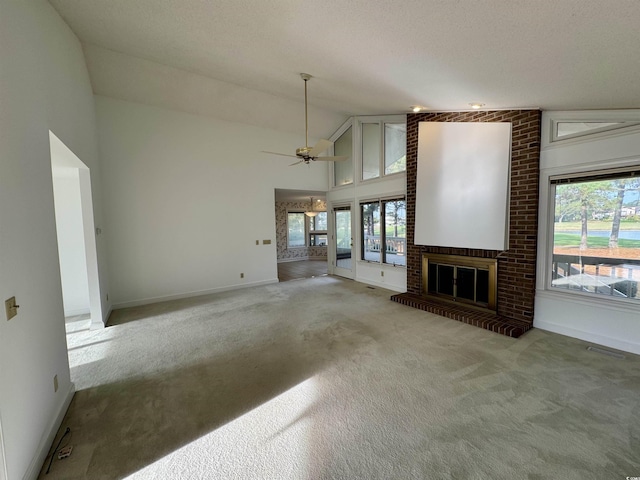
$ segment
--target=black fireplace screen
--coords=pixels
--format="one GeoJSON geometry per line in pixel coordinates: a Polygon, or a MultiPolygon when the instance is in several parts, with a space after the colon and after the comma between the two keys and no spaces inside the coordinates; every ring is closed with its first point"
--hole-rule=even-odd
{"type": "MultiPolygon", "coordinates": [[[[451,257],[441,259],[427,258],[424,264],[427,275],[425,293],[456,301],[473,304],[478,306],[495,310],[495,287],[491,285],[495,277],[495,261],[491,261],[489,265],[477,264],[477,261],[468,261],[477,265],[461,265],[456,262],[451,262],[451,257]]],[[[458,263],[464,263],[463,259],[458,263]]]]}

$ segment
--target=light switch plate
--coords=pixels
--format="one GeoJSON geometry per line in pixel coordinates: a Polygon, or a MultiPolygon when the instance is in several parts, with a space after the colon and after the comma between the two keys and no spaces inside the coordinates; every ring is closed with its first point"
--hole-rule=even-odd
{"type": "Polygon", "coordinates": [[[14,296],[5,301],[5,307],[7,320],[9,320],[16,316],[18,312],[19,305],[16,304],[16,300],[14,296]]]}

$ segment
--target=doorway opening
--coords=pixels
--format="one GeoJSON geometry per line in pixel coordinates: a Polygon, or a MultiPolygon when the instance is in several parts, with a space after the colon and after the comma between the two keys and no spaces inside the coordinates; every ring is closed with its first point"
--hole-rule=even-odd
{"type": "Polygon", "coordinates": [[[328,221],[326,207],[326,192],[318,191],[275,189],[276,248],[277,273],[279,282],[328,275],[327,253],[328,245],[327,237],[328,221]]]}
{"type": "Polygon", "coordinates": [[[92,328],[104,328],[99,282],[97,254],[90,173],[89,168],[53,133],[49,131],[56,226],[64,311],[68,332],[92,328]]]}
{"type": "Polygon", "coordinates": [[[333,254],[333,274],[352,279],[354,278],[354,252],[353,229],[352,206],[350,204],[341,206],[334,206],[333,211],[333,254]]]}

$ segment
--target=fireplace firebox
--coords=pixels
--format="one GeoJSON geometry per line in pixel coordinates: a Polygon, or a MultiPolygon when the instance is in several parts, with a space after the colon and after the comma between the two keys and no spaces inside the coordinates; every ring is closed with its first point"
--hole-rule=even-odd
{"type": "Polygon", "coordinates": [[[471,257],[455,255],[429,254],[422,254],[422,295],[429,297],[434,297],[451,302],[460,302],[478,308],[495,312],[497,301],[497,259],[492,259],[471,257]]]}

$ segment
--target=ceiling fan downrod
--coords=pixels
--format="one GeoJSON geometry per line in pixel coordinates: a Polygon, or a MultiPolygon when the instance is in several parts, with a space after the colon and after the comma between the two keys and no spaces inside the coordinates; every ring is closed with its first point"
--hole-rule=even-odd
{"type": "Polygon", "coordinates": [[[299,74],[304,81],[305,108],[305,152],[303,153],[308,153],[309,149],[308,142],[308,110],[307,87],[307,81],[313,77],[310,74],[304,73],[299,74]]]}

